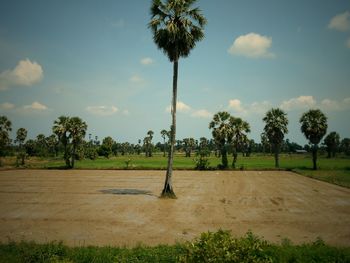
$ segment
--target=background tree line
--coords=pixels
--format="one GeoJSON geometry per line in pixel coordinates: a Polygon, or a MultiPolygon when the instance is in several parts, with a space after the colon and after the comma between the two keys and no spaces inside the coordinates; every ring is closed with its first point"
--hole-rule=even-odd
{"type": "MultiPolygon", "coordinates": [[[[284,138],[287,131],[288,120],[286,115],[281,109],[270,109],[262,120],[266,123],[261,136],[261,142],[256,142],[248,137],[250,126],[246,121],[232,116],[226,112],[220,112],[214,115],[209,127],[212,131],[213,138],[202,137],[198,139],[190,137],[175,141],[174,148],[177,154],[182,154],[189,158],[197,158],[205,165],[205,158],[212,155],[223,159],[221,168],[228,168],[228,156],[232,156],[231,166],[234,167],[239,154],[248,158],[252,153],[269,154],[274,154],[276,162],[278,168],[278,153],[296,153],[321,151],[321,153],[326,153],[328,158],[335,157],[338,152],[350,156],[350,138],[341,139],[338,133],[334,131],[328,133],[321,144],[319,144],[326,132],[325,127],[318,127],[321,131],[312,126],[312,121],[316,120],[316,126],[320,126],[319,118],[321,118],[321,123],[326,124],[326,117],[318,110],[312,110],[304,114],[301,119],[301,132],[308,132],[306,138],[311,142],[303,146],[284,138]]],[[[110,158],[114,156],[135,155],[143,155],[150,158],[155,154],[162,154],[165,158],[169,153],[169,146],[170,132],[164,129],[160,131],[162,142],[153,142],[154,132],[149,129],[143,139],[139,139],[136,144],[128,142],[119,142],[108,136],[100,141],[98,137],[91,134],[86,139],[87,124],[80,117],[73,117],[61,116],[53,122],[52,133],[48,136],[39,133],[34,139],[27,139],[28,131],[24,128],[19,128],[16,132],[16,137],[11,140],[12,122],[5,116],[0,116],[0,163],[2,164],[1,158],[8,156],[15,156],[17,165],[25,165],[25,160],[30,157],[57,158],[63,158],[67,168],[73,168],[75,160],[88,159],[94,160],[99,157],[110,158]]]]}

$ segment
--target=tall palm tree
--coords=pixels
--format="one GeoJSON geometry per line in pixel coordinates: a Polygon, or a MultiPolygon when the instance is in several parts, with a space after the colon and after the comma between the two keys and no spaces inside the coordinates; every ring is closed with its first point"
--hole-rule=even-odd
{"type": "Polygon", "coordinates": [[[313,146],[312,148],[313,164],[313,169],[317,171],[317,155],[318,145],[321,140],[326,133],[327,131],[328,126],[327,121],[327,117],[323,114],[321,110],[317,109],[312,109],[302,115],[300,119],[301,127],[301,131],[313,146]]]}
{"type": "Polygon", "coordinates": [[[227,153],[227,148],[228,144],[232,142],[233,132],[233,124],[235,120],[228,112],[218,112],[213,116],[213,120],[211,121],[209,125],[209,129],[212,129],[212,135],[214,139],[216,144],[219,146],[221,154],[222,162],[221,168],[225,170],[228,166],[227,153]]]}
{"type": "Polygon", "coordinates": [[[77,117],[73,117],[69,119],[69,139],[71,139],[72,145],[71,163],[70,168],[74,168],[77,147],[81,144],[86,134],[87,126],[87,125],[81,118],[77,117]]]}
{"type": "Polygon", "coordinates": [[[235,118],[232,120],[232,141],[234,149],[233,150],[233,158],[232,167],[235,168],[235,166],[237,159],[237,150],[242,149],[244,144],[248,143],[248,139],[247,135],[250,131],[250,127],[249,123],[245,121],[240,118],[235,118]]]}
{"type": "Polygon", "coordinates": [[[275,158],[275,167],[279,169],[279,153],[281,146],[283,142],[284,136],[288,131],[288,127],[287,129],[288,123],[287,114],[282,110],[278,108],[272,108],[272,109],[268,111],[263,119],[264,122],[266,123],[264,128],[264,132],[268,139],[273,149],[275,158]]]}
{"type": "Polygon", "coordinates": [[[5,149],[10,142],[9,132],[13,129],[11,128],[12,124],[10,120],[5,116],[0,116],[0,166],[2,166],[2,162],[1,157],[3,157],[5,154],[5,149]]]}
{"type": "Polygon", "coordinates": [[[67,168],[71,167],[70,166],[70,159],[69,161],[70,156],[68,146],[69,140],[68,136],[69,130],[69,122],[70,118],[66,116],[61,116],[56,120],[54,121],[54,125],[52,129],[53,133],[56,134],[59,140],[62,144],[64,148],[64,157],[66,164],[67,168]]]}
{"type": "Polygon", "coordinates": [[[161,0],[153,0],[150,11],[151,11],[151,21],[149,22],[149,26],[152,30],[154,42],[168,57],[171,62],[173,62],[173,85],[171,111],[172,115],[172,120],[170,142],[170,150],[168,160],[167,170],[165,182],[162,194],[163,197],[176,197],[172,185],[172,169],[173,163],[176,128],[176,114],[177,92],[178,66],[179,58],[188,56],[191,50],[195,47],[196,43],[204,38],[204,33],[203,28],[207,21],[198,8],[192,8],[192,6],[197,0],[167,0],[164,2],[161,0]]]}

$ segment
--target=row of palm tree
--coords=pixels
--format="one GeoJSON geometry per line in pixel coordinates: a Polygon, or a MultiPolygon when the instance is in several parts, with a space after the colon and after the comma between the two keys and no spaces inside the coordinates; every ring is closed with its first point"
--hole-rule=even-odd
{"type": "MultiPolygon", "coordinates": [[[[209,124],[209,128],[212,129],[212,135],[221,151],[222,161],[221,168],[226,169],[228,166],[227,153],[227,149],[229,145],[233,146],[234,152],[232,167],[234,167],[237,159],[236,150],[240,145],[245,143],[248,139],[247,135],[250,131],[250,127],[248,123],[240,118],[233,117],[229,113],[224,111],[214,115],[213,119],[209,124]]],[[[279,155],[282,143],[284,142],[284,137],[288,132],[288,123],[287,114],[282,110],[278,108],[271,108],[262,119],[265,123],[262,138],[266,138],[273,150],[275,159],[275,167],[279,169],[279,155]]],[[[326,133],[327,131],[327,117],[318,109],[311,109],[300,117],[301,130],[312,146],[313,165],[313,169],[317,170],[317,155],[318,145],[326,133]]],[[[331,144],[328,141],[324,143],[331,144]]],[[[335,136],[331,132],[331,136],[335,136]]]]}

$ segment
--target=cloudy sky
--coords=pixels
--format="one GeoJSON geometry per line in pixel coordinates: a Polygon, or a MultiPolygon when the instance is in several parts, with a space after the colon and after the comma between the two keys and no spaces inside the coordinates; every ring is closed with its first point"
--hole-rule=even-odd
{"type": "MultiPolygon", "coordinates": [[[[60,115],[79,116],[88,123],[88,132],[101,138],[110,135],[118,141],[136,142],[144,137],[149,129],[155,132],[156,140],[160,140],[160,130],[169,128],[172,76],[172,65],[153,42],[151,33],[148,27],[150,1],[142,0],[118,1],[114,0],[94,1],[35,1],[1,0],[0,19],[0,114],[5,115],[12,121],[14,130],[24,126],[29,132],[29,137],[34,138],[38,133],[50,134],[53,121],[60,115]]],[[[250,137],[259,141],[263,126],[262,119],[265,112],[273,107],[280,107],[288,113],[290,123],[288,139],[305,144],[298,121],[302,113],[311,108],[320,108],[329,118],[329,131],[338,131],[342,137],[350,137],[350,0],[310,0],[306,1],[256,0],[198,0],[198,5],[209,21],[205,29],[205,39],[199,43],[188,58],[180,60],[179,67],[178,100],[178,138],[191,137],[211,137],[208,125],[214,113],[225,110],[248,121],[252,130],[250,137]]]]}

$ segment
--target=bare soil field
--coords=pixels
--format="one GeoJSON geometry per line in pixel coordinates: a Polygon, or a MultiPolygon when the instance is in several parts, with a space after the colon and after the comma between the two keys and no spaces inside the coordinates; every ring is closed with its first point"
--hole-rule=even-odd
{"type": "Polygon", "coordinates": [[[31,240],[41,243],[61,239],[65,244],[74,246],[89,245],[119,245],[133,246],[139,244],[155,245],[163,243],[173,244],[177,241],[189,240],[208,230],[215,231],[220,228],[232,230],[233,235],[243,236],[248,230],[273,242],[280,242],[282,238],[288,238],[295,243],[313,241],[319,236],[331,245],[350,245],[350,190],[323,182],[300,176],[290,172],[252,171],[212,171],[208,172],[174,171],[174,189],[179,199],[171,200],[158,198],[163,186],[165,171],[159,171],[53,170],[9,170],[0,172],[0,242],[31,240]]]}

